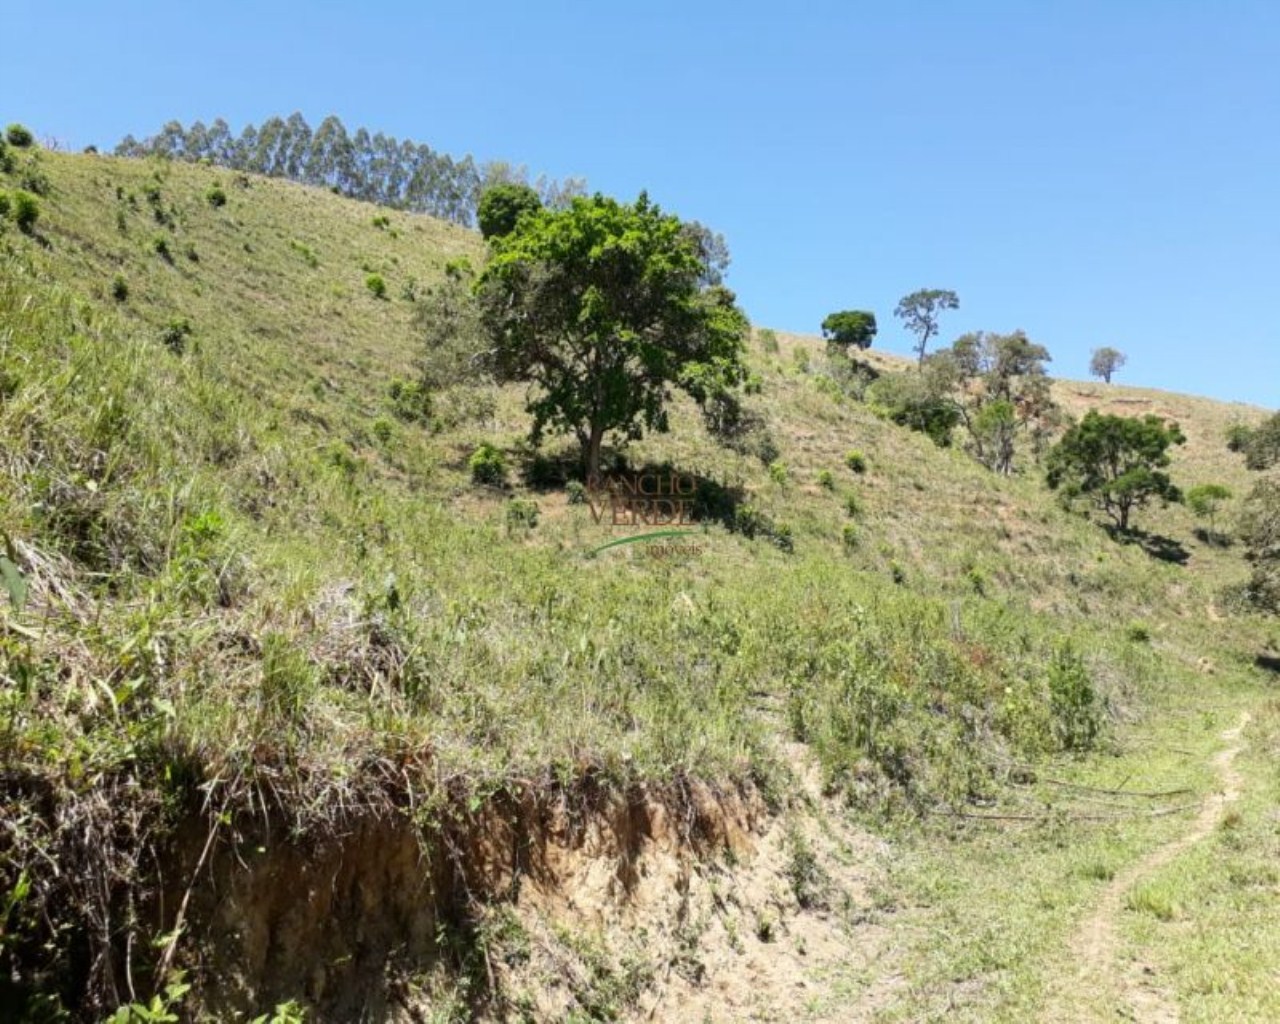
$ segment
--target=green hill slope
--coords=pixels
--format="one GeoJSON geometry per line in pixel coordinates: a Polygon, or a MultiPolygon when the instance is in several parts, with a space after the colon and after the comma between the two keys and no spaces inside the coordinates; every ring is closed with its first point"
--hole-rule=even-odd
{"type": "MultiPolygon", "coordinates": [[[[1008,795],[1007,764],[1102,747],[1195,687],[1255,687],[1268,624],[1226,610],[1218,594],[1246,573],[1236,549],[1201,543],[1183,509],[1148,512],[1142,525],[1181,549],[1182,565],[1112,541],[1096,524],[1060,508],[1033,468],[1008,480],[883,419],[828,384],[815,339],[757,336],[750,351],[774,458],[728,451],[709,437],[692,405],[676,408],[672,432],[630,445],[626,464],[695,476],[706,517],[672,554],[640,543],[591,552],[631,533],[599,520],[565,483],[570,448],[529,449],[519,391],[469,388],[414,407],[396,386],[413,379],[421,348],[415,310],[451,258],[484,258],[479,236],[429,218],[387,211],[300,186],[193,165],[42,152],[22,154],[4,189],[34,175],[43,192],[35,231],[0,234],[0,512],[14,600],[0,627],[5,824],[0,835],[0,895],[18,893],[0,949],[11,996],[34,1020],[57,1005],[86,1020],[149,988],[163,968],[183,964],[201,981],[220,963],[213,909],[196,898],[189,916],[171,865],[225,879],[264,829],[316,844],[384,816],[408,820],[425,843],[454,842],[567,799],[586,814],[602,793],[631,794],[702,822],[698,792],[780,814],[793,788],[792,743],[811,751],[828,791],[860,812],[894,816],[989,805],[1008,795]],[[484,442],[504,452],[505,481],[474,484],[467,459],[484,442]]],[[[1138,389],[1057,383],[1066,407],[1152,411],[1178,419],[1190,440],[1173,465],[1178,483],[1223,482],[1243,494],[1248,478],[1221,442],[1226,425],[1257,421],[1262,411],[1138,389]]],[[[205,1005],[246,1011],[271,994],[326,1001],[267,956],[257,978],[228,993],[210,981],[205,1005]]],[[[450,911],[473,947],[478,909],[460,898],[450,911]]]]}

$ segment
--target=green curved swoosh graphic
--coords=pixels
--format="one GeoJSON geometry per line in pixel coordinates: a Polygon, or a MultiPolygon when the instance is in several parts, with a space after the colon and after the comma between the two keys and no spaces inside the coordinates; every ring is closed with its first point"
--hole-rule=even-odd
{"type": "Polygon", "coordinates": [[[698,530],[666,530],[625,537],[611,541],[587,552],[588,557],[593,556],[604,550],[618,546],[636,542],[674,536],[685,536],[697,534],[698,530]]]}

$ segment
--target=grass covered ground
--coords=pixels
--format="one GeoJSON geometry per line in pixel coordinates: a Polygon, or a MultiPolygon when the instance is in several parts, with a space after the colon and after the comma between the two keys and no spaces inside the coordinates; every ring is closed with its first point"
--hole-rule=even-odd
{"type": "MultiPolygon", "coordinates": [[[[673,433],[632,444],[627,463],[696,474],[730,509],[698,530],[698,556],[652,559],[641,544],[588,556],[615,535],[564,485],[568,448],[529,449],[519,391],[473,388],[437,396],[430,408],[405,398],[421,345],[415,310],[450,258],[483,258],[479,236],[435,220],[374,208],[294,185],[200,166],[28,151],[0,187],[39,186],[40,217],[30,234],[6,223],[0,242],[0,527],[16,583],[0,631],[0,744],[7,810],[0,828],[0,895],[11,902],[0,950],[23,998],[105,1010],[114,971],[107,949],[157,939],[153,923],[119,905],[148,875],[145,852],[195,814],[251,815],[265,785],[297,833],[322,832],[354,808],[443,796],[426,817],[527,787],[666,785],[683,779],[754,787],[779,808],[792,786],[785,742],[806,743],[846,812],[898,833],[907,852],[885,901],[912,907],[932,939],[910,955],[910,997],[889,1020],[957,1006],[955,986],[973,978],[971,1019],[1022,1019],[1042,1002],[1065,935],[1096,882],[1180,826],[1175,816],[1084,826],[998,828],[952,814],[1053,812],[1052,788],[1029,792],[1018,765],[1104,787],[1158,788],[1209,750],[1220,718],[1257,701],[1270,676],[1258,657],[1278,640],[1275,623],[1230,611],[1219,595],[1247,572],[1235,548],[1199,540],[1181,508],[1148,512],[1139,525],[1167,540],[1161,559],[1059,506],[1032,467],[1008,480],[885,420],[832,385],[815,340],[757,333],[750,354],[771,446],[768,460],[717,446],[691,406],[676,409],[673,433]],[[501,450],[506,472],[497,484],[474,484],[467,459],[482,442],[501,450]]],[[[1222,990],[1264,1011],[1257,971],[1210,965],[1239,893],[1207,882],[1214,847],[1241,862],[1235,875],[1270,886],[1258,854],[1270,789],[1249,791],[1236,825],[1179,862],[1170,901],[1211,929],[1161,935],[1162,961],[1185,1005],[1215,1013],[1222,990]]],[[[1189,439],[1172,468],[1178,483],[1249,484],[1221,434],[1261,411],[1138,389],[1058,382],[1055,392],[1067,408],[1161,413],[1178,419],[1189,439]]],[[[1152,924],[1137,918],[1124,939],[1150,945],[1152,924]]],[[[1206,770],[1185,780],[1198,793],[1211,783],[1206,770]]],[[[1265,775],[1256,744],[1244,761],[1265,775]]]]}

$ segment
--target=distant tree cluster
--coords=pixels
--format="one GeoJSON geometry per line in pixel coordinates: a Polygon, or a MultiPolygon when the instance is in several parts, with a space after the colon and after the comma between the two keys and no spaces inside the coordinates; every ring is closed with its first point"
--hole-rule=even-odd
{"type": "MultiPolygon", "coordinates": [[[[259,126],[248,125],[237,137],[221,117],[207,126],[199,120],[188,127],[172,120],[155,136],[139,141],[128,135],[114,150],[117,156],[140,157],[154,155],[191,161],[205,160],[231,169],[285,178],[306,184],[331,188],[346,196],[396,208],[429,214],[472,227],[482,194],[495,185],[526,183],[527,171],[503,162],[477,164],[470,155],[457,159],[420,144],[360,128],[351,134],[336,116],[327,117],[314,131],[299,112],[284,119],[273,116],[259,126]]],[[[585,191],[581,179],[558,181],[540,178],[532,186],[543,205],[561,209],[572,197],[585,191]]]]}
{"type": "MultiPolygon", "coordinates": [[[[1246,557],[1254,568],[1246,589],[1247,597],[1257,606],[1275,612],[1280,612],[1280,481],[1273,477],[1261,479],[1253,488],[1245,501],[1239,530],[1246,547],[1246,557]]],[[[1256,429],[1242,428],[1231,433],[1230,447],[1245,454],[1247,467],[1256,471],[1263,471],[1280,466],[1280,413],[1276,413],[1256,429]]]]}

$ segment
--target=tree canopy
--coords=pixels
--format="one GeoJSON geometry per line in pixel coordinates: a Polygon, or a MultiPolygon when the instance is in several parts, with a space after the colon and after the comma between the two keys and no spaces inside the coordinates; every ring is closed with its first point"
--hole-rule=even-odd
{"type": "Polygon", "coordinates": [[[1057,422],[1057,406],[1052,400],[1044,364],[1051,358],[1046,348],[1031,341],[1021,330],[1005,335],[989,332],[974,332],[960,337],[953,345],[934,354],[928,361],[945,377],[949,377],[959,420],[969,433],[969,450],[979,462],[1001,475],[1013,473],[1018,437],[1029,433],[1038,451],[1057,422]]]}
{"type": "Polygon", "coordinates": [[[1198,518],[1207,520],[1209,524],[1208,538],[1213,541],[1217,536],[1216,519],[1224,503],[1233,497],[1232,491],[1224,485],[1213,483],[1206,483],[1189,488],[1185,496],[1186,507],[1198,518]]]}
{"type": "Polygon", "coordinates": [[[1123,353],[1113,347],[1103,347],[1094,350],[1091,357],[1090,366],[1090,373],[1094,376],[1103,379],[1105,383],[1109,384],[1114,373],[1127,363],[1127,358],[1123,353]]]}
{"type": "Polygon", "coordinates": [[[542,208],[542,203],[537,193],[527,184],[511,182],[496,185],[489,188],[481,195],[477,209],[477,223],[482,236],[487,239],[504,236],[512,233],[522,215],[535,213],[542,208]]]}
{"type": "Polygon", "coordinates": [[[1085,496],[1122,531],[1129,530],[1131,513],[1155,498],[1165,502],[1181,500],[1181,493],[1163,469],[1171,463],[1168,451],[1171,445],[1185,443],[1185,438],[1177,424],[1167,424],[1157,415],[1135,418],[1104,414],[1091,409],[1081,422],[1069,428],[1059,442],[1050,450],[1047,460],[1047,483],[1051,489],[1062,488],[1069,497],[1085,496]]]}
{"type": "Polygon", "coordinates": [[[646,429],[667,429],[667,403],[677,387],[704,401],[717,384],[740,382],[745,373],[742,361],[748,325],[731,292],[720,286],[705,286],[706,258],[680,219],[662,212],[644,193],[631,205],[599,195],[574,199],[566,211],[545,210],[522,217],[513,233],[494,239],[491,258],[476,284],[483,328],[488,335],[495,374],[500,381],[530,383],[527,407],[533,418],[532,438],[537,441],[547,427],[571,432],[577,437],[588,477],[598,474],[603,440],[611,431],[633,438],[646,429]]]}
{"type": "Polygon", "coordinates": [[[894,315],[903,321],[907,330],[916,336],[917,341],[913,348],[918,356],[918,363],[922,365],[929,340],[937,334],[939,317],[942,311],[959,309],[959,299],[954,291],[939,289],[921,289],[902,298],[894,311],[894,315]]]}
{"type": "Polygon", "coordinates": [[[876,314],[866,311],[846,310],[829,314],[821,323],[821,331],[828,344],[828,349],[846,353],[853,348],[864,350],[870,347],[877,332],[876,314]]]}

